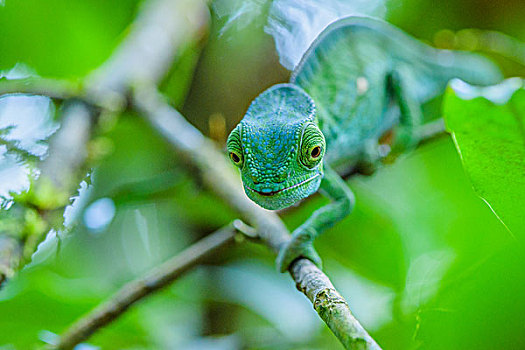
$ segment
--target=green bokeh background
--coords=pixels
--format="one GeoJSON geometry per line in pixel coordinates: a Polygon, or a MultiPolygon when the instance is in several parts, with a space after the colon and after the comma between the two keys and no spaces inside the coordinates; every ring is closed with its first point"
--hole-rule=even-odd
{"type": "MultiPolygon", "coordinates": [[[[444,137],[426,144],[369,177],[356,176],[348,181],[358,198],[354,213],[316,241],[325,269],[365,327],[385,349],[525,349],[525,293],[524,250],[471,188],[451,139],[444,137]]],[[[93,185],[85,207],[101,198],[111,198],[117,210],[112,223],[101,231],[90,230],[83,221],[64,239],[58,256],[54,250],[57,241],[48,240],[28,266],[0,292],[0,349],[31,349],[43,344],[124,284],[175,254],[192,242],[234,219],[236,214],[208,192],[155,132],[136,115],[122,115],[96,136],[109,151],[90,177],[93,185]]],[[[92,337],[84,348],[119,349],[334,349],[340,346],[287,275],[276,273],[272,255],[265,247],[244,242],[215,256],[168,288],[133,307],[124,316],[92,337]]],[[[8,71],[20,63],[41,76],[80,79],[106,60],[122,38],[141,5],[137,1],[67,0],[6,0],[0,8],[0,70],[8,71]]],[[[272,38],[263,32],[263,21],[218,35],[226,20],[212,12],[208,41],[191,44],[179,55],[171,73],[161,86],[186,117],[205,134],[210,135],[210,120],[225,120],[226,128],[211,131],[221,148],[228,131],[239,121],[251,100],[269,85],[288,80],[288,71],[279,65],[272,38]]],[[[423,41],[434,44],[444,29],[476,28],[500,31],[525,41],[525,2],[520,0],[502,1],[453,0],[440,2],[425,0],[387,1],[387,20],[423,41]]],[[[327,200],[318,195],[281,214],[289,227],[294,229],[327,200]]],[[[525,66],[493,54],[508,76],[525,75],[525,66]]],[[[440,116],[438,103],[425,107],[429,116],[440,116]]]]}

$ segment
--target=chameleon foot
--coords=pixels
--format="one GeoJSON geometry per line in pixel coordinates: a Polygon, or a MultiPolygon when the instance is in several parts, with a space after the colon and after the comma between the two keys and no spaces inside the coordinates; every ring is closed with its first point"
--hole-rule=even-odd
{"type": "Polygon", "coordinates": [[[318,254],[314,249],[311,236],[303,231],[298,232],[300,233],[294,233],[290,241],[285,244],[280,250],[276,262],[277,266],[280,272],[286,272],[294,260],[301,258],[306,258],[312,261],[317,266],[321,269],[322,261],[318,254]]]}

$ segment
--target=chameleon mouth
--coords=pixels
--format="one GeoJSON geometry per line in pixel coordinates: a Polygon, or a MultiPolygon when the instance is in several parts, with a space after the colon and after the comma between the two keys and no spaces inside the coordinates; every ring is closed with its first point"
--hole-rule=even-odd
{"type": "Polygon", "coordinates": [[[314,179],[321,175],[317,174],[305,180],[293,185],[276,191],[266,192],[262,192],[251,188],[247,186],[246,187],[252,191],[262,196],[269,197],[286,190],[290,190],[297,187],[309,182],[314,179]]]}

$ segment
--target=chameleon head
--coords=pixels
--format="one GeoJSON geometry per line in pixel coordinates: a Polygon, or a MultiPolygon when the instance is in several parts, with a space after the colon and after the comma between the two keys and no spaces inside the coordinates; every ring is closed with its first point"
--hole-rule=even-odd
{"type": "Polygon", "coordinates": [[[278,84],[265,91],[252,102],[245,116],[229,136],[227,146],[230,158],[234,165],[240,168],[244,189],[248,197],[263,208],[274,210],[283,209],[316,192],[319,187],[323,173],[322,162],[326,147],[324,137],[316,122],[314,102],[309,95],[297,86],[290,84],[278,84]]]}

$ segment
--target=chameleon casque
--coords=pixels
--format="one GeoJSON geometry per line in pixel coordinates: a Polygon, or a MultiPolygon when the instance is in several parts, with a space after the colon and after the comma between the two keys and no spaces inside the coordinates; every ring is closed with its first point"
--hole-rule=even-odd
{"type": "Polygon", "coordinates": [[[378,140],[388,131],[392,131],[391,152],[397,154],[414,147],[418,141],[416,130],[422,119],[421,104],[442,94],[449,80],[456,77],[473,84],[482,85],[494,84],[502,79],[498,69],[487,60],[474,54],[439,50],[422,43],[383,21],[365,17],[348,17],[333,22],[314,41],[292,73],[289,83],[274,85],[259,95],[250,105],[244,117],[230,134],[227,143],[230,159],[240,169],[245,194],[264,209],[277,210],[289,207],[319,190],[332,201],[315,211],[308,220],[293,232],[292,239],[281,248],[276,263],[283,273],[296,258],[306,257],[320,267],[321,261],[312,244],[315,237],[351,213],[355,201],[352,191],[334,169],[350,166],[366,165],[374,167],[384,155],[378,140]]]}

